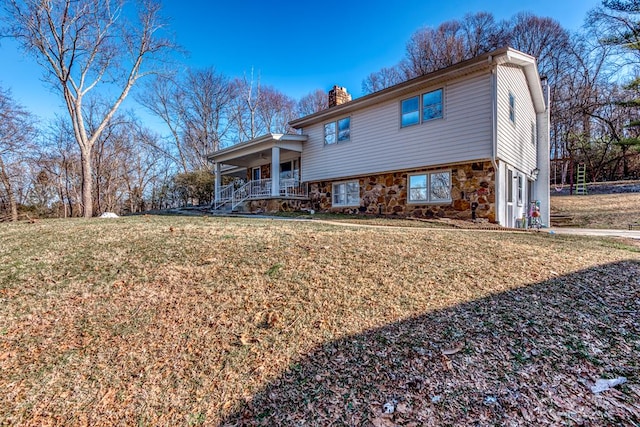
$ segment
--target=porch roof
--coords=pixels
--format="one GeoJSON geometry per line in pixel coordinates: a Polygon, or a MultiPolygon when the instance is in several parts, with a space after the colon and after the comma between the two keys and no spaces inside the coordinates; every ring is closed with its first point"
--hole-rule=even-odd
{"type": "Polygon", "coordinates": [[[222,164],[244,167],[248,167],[255,163],[259,159],[267,158],[271,157],[271,150],[274,146],[284,150],[302,152],[302,144],[309,138],[305,135],[291,134],[274,134],[270,133],[248,141],[237,144],[215,152],[208,155],[207,158],[211,161],[222,164]]]}

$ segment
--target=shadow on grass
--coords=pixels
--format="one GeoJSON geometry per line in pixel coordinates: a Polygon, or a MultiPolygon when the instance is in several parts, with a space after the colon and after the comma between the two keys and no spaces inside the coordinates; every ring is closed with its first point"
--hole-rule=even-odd
{"type": "Polygon", "coordinates": [[[331,342],[314,349],[225,419],[221,425],[369,425],[376,426],[473,425],[637,425],[640,421],[639,357],[640,347],[640,264],[634,260],[596,267],[406,320],[331,342]],[[597,378],[627,377],[627,383],[596,395],[589,388],[597,378]]]}

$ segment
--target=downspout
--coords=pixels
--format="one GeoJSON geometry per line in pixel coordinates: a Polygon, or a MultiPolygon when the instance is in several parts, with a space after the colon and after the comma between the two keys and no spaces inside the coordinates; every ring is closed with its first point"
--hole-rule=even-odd
{"type": "MultiPolygon", "coordinates": [[[[501,205],[500,201],[500,197],[497,197],[500,193],[500,189],[499,186],[500,180],[498,179],[499,173],[497,162],[497,145],[498,141],[497,134],[497,67],[494,65],[491,70],[491,82],[492,104],[491,112],[492,140],[492,145],[491,162],[494,169],[494,177],[496,197],[495,197],[495,206],[496,222],[500,223],[502,218],[500,214],[501,205]]],[[[493,63],[493,57],[489,56],[489,62],[493,63]]]]}

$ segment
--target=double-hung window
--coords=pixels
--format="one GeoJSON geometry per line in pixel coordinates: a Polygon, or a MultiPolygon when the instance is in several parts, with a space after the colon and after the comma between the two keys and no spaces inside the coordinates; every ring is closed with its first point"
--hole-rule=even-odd
{"type": "Polygon", "coordinates": [[[402,114],[402,127],[404,127],[420,123],[419,102],[419,97],[418,96],[401,101],[403,102],[401,104],[402,114]]]}
{"type": "Polygon", "coordinates": [[[344,182],[334,183],[332,187],[332,206],[336,207],[347,206],[360,206],[360,189],[358,180],[344,182]]]}
{"type": "Polygon", "coordinates": [[[325,145],[334,144],[338,142],[350,141],[350,117],[346,117],[335,121],[324,124],[324,139],[325,145]]]}
{"type": "Polygon", "coordinates": [[[401,101],[401,127],[405,127],[421,123],[438,118],[442,118],[443,114],[443,89],[439,89],[428,92],[421,95],[406,99],[401,101]]]}
{"type": "Polygon", "coordinates": [[[451,202],[451,171],[437,171],[426,173],[412,174],[408,176],[408,203],[446,203],[451,202]]]}
{"type": "Polygon", "coordinates": [[[429,120],[442,117],[442,88],[434,91],[426,93],[422,95],[423,103],[422,107],[423,107],[422,121],[425,122],[429,120]]]}

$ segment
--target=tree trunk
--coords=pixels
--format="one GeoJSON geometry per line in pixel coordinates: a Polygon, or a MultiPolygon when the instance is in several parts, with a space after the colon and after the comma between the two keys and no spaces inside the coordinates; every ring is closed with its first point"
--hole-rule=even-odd
{"type": "Polygon", "coordinates": [[[0,160],[0,180],[5,188],[6,193],[9,206],[10,214],[11,221],[17,221],[18,219],[17,203],[15,199],[9,178],[5,170],[1,158],[0,160]]]}
{"type": "Polygon", "coordinates": [[[82,149],[81,152],[82,180],[82,193],[83,215],[86,218],[91,218],[93,214],[92,173],[90,151],[82,149]]]}

